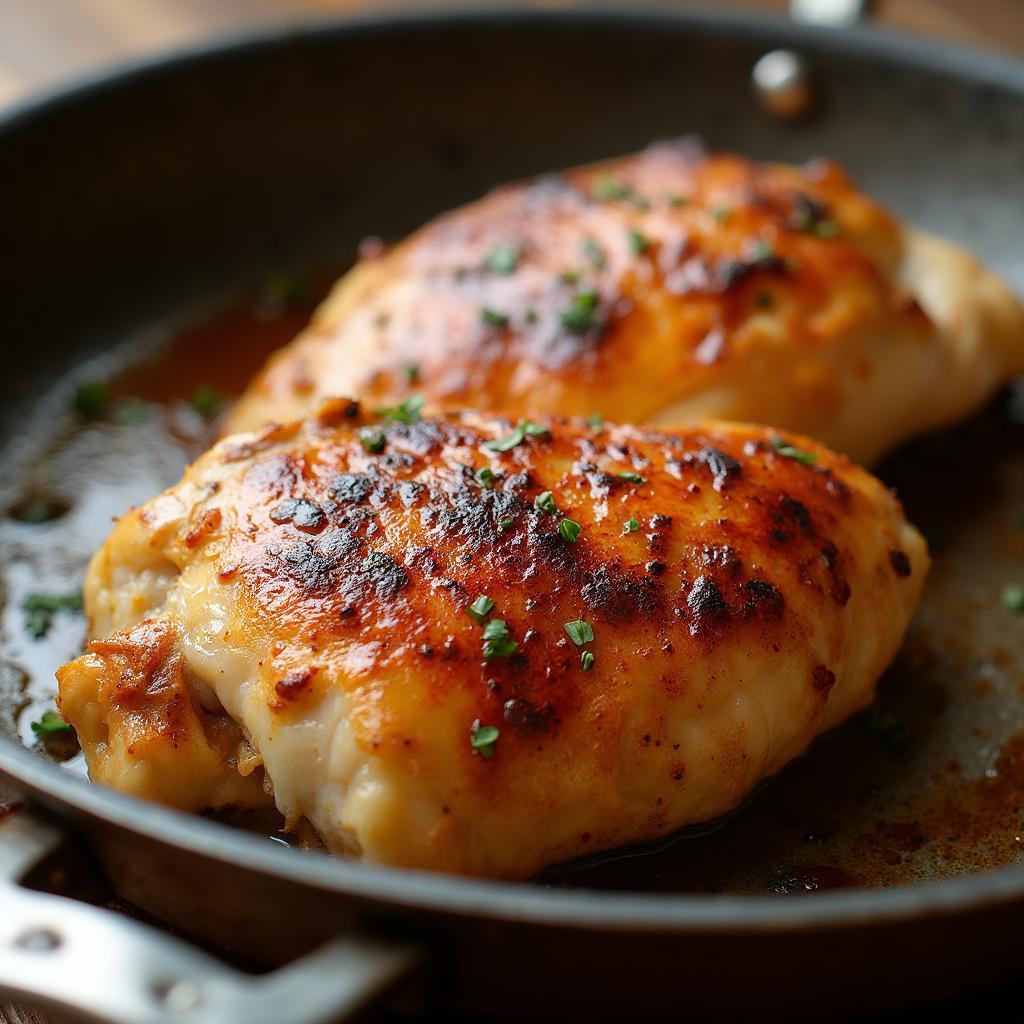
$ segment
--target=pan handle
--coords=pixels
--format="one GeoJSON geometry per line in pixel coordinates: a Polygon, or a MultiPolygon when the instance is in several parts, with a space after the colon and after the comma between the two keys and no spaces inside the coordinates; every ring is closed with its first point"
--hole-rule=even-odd
{"type": "Polygon", "coordinates": [[[184,942],[114,912],[62,897],[25,889],[18,884],[33,867],[57,849],[68,838],[59,828],[26,809],[16,808],[0,820],[0,995],[59,1012],[69,1012],[105,1024],[278,1024],[314,1024],[346,1020],[383,995],[416,966],[420,953],[414,948],[358,934],[341,937],[289,965],[265,975],[252,976],[236,970],[184,942]]]}

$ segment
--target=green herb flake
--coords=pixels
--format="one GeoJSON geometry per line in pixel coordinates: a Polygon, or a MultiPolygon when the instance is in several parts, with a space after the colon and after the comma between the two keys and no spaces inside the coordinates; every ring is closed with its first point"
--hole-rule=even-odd
{"type": "Polygon", "coordinates": [[[771,438],[771,443],[778,454],[785,457],[793,459],[807,466],[812,466],[816,464],[819,457],[817,453],[809,452],[792,446],[785,442],[783,438],[776,436],[771,438]]]}
{"type": "Polygon", "coordinates": [[[591,651],[583,651],[581,654],[581,667],[584,672],[589,672],[594,665],[595,657],[591,651]]]}
{"type": "Polygon", "coordinates": [[[593,412],[585,418],[588,425],[593,432],[598,433],[603,429],[604,419],[602,414],[598,412],[593,412]]]}
{"type": "Polygon", "coordinates": [[[640,528],[640,524],[635,516],[631,516],[624,524],[624,533],[638,532],[640,528]]]}
{"type": "Polygon", "coordinates": [[[593,237],[587,237],[582,244],[582,252],[592,269],[597,270],[602,270],[606,268],[607,262],[605,251],[593,237]]]}
{"type": "Polygon", "coordinates": [[[120,424],[128,426],[136,426],[150,421],[150,409],[146,402],[135,398],[127,398],[118,402],[114,411],[114,418],[120,424]]]}
{"type": "Polygon", "coordinates": [[[488,615],[494,606],[494,601],[487,596],[481,595],[476,598],[466,609],[467,615],[477,623],[483,625],[488,615]]]}
{"type": "Polygon", "coordinates": [[[579,538],[582,528],[577,522],[568,518],[563,518],[558,525],[559,532],[563,539],[570,543],[575,544],[579,538]]]}
{"type": "Polygon", "coordinates": [[[494,482],[496,478],[494,473],[489,467],[484,467],[476,472],[475,476],[481,486],[488,490],[493,489],[494,482]]]}
{"type": "Polygon", "coordinates": [[[760,239],[755,242],[750,251],[750,260],[755,263],[763,263],[773,259],[775,255],[775,250],[772,244],[764,240],[760,239]]]}
{"type": "Polygon", "coordinates": [[[564,623],[564,629],[566,633],[575,645],[581,647],[593,641],[595,635],[592,626],[587,622],[583,620],[576,620],[564,623]]]}
{"type": "Polygon", "coordinates": [[[558,509],[551,491],[544,491],[536,497],[534,505],[537,510],[549,513],[557,513],[558,509]]]}
{"type": "Polygon", "coordinates": [[[483,306],[480,311],[480,316],[483,323],[489,327],[498,328],[503,328],[507,326],[509,322],[509,316],[505,314],[483,306]]]}
{"type": "Polygon", "coordinates": [[[732,212],[730,207],[724,205],[720,205],[712,208],[711,213],[713,217],[716,221],[722,222],[729,218],[732,212]]]}
{"type": "Polygon", "coordinates": [[[403,368],[407,383],[411,385],[419,382],[421,374],[421,369],[419,365],[414,363],[407,363],[403,368]]]}
{"type": "Polygon", "coordinates": [[[628,241],[631,252],[636,255],[642,255],[647,252],[650,247],[650,243],[647,237],[641,232],[635,229],[631,229],[628,234],[628,241]]]}
{"type": "Polygon", "coordinates": [[[627,482],[639,485],[647,482],[647,478],[632,472],[620,472],[616,474],[617,478],[627,482]]]}
{"type": "Polygon", "coordinates": [[[813,233],[819,238],[824,239],[828,239],[836,237],[841,234],[841,229],[839,224],[833,220],[827,219],[818,221],[813,226],[813,233]]]}
{"type": "Polygon", "coordinates": [[[25,617],[25,629],[33,639],[41,639],[47,635],[57,614],[62,612],[79,613],[83,610],[83,599],[81,591],[73,594],[63,595],[29,594],[23,602],[22,607],[25,617]]]}
{"type": "Polygon", "coordinates": [[[90,381],[82,384],[76,389],[72,404],[76,413],[87,419],[95,419],[104,413],[108,405],[110,398],[108,385],[102,381],[90,381]]]}
{"type": "Polygon", "coordinates": [[[689,198],[678,194],[671,194],[667,196],[667,202],[670,207],[677,209],[687,205],[690,201],[689,198]]]}
{"type": "Polygon", "coordinates": [[[491,725],[481,725],[479,718],[472,723],[470,734],[471,747],[483,757],[488,758],[493,757],[495,745],[500,735],[499,729],[491,725]]]}
{"type": "Polygon", "coordinates": [[[497,524],[499,531],[504,531],[510,528],[514,525],[514,518],[510,516],[500,517],[497,524]]]}
{"type": "Polygon", "coordinates": [[[633,195],[630,199],[631,204],[635,210],[643,212],[649,210],[651,205],[650,200],[645,197],[637,195],[633,195]]]}
{"type": "Polygon", "coordinates": [[[578,283],[582,275],[580,271],[575,269],[563,270],[559,275],[559,279],[560,283],[570,285],[578,283]]]}
{"type": "Polygon", "coordinates": [[[418,423],[421,418],[421,411],[425,403],[424,397],[420,395],[414,395],[408,397],[396,406],[392,407],[383,407],[376,410],[377,414],[392,420],[408,424],[418,423]]]}
{"type": "Polygon", "coordinates": [[[1024,586],[1013,584],[1004,587],[1002,594],[1002,601],[1003,605],[1007,610],[1019,613],[1024,613],[1024,586]]]}
{"type": "Polygon", "coordinates": [[[191,407],[204,419],[211,420],[218,414],[225,404],[224,396],[215,388],[209,385],[200,385],[194,392],[190,400],[191,407]]]}
{"type": "Polygon", "coordinates": [[[70,732],[72,728],[56,711],[48,710],[42,714],[40,720],[31,722],[31,729],[37,738],[42,739],[56,735],[70,732]]]}
{"type": "Polygon", "coordinates": [[[276,272],[267,275],[264,279],[260,291],[262,301],[277,308],[298,308],[310,305],[313,298],[313,287],[308,277],[293,273],[276,272]]]}
{"type": "Polygon", "coordinates": [[[518,643],[511,639],[506,622],[500,619],[491,619],[486,623],[483,633],[483,654],[486,661],[494,660],[511,656],[518,647],[518,643]]]}
{"type": "Polygon", "coordinates": [[[570,306],[559,314],[562,325],[571,332],[582,334],[599,326],[600,322],[600,314],[598,308],[598,296],[596,291],[590,290],[576,293],[573,297],[570,306]]]}
{"type": "Polygon", "coordinates": [[[490,440],[483,443],[482,447],[489,451],[502,453],[512,450],[524,441],[526,437],[536,437],[545,436],[549,432],[547,428],[528,420],[521,420],[511,432],[499,438],[490,440]]]}
{"type": "Polygon", "coordinates": [[[526,310],[524,317],[526,324],[536,324],[539,318],[537,312],[534,308],[531,307],[526,310]]]}
{"type": "Polygon", "coordinates": [[[365,451],[372,454],[378,454],[384,450],[386,443],[385,435],[381,431],[368,428],[364,428],[358,431],[357,435],[360,442],[365,451]]]}
{"type": "Polygon", "coordinates": [[[493,273],[504,275],[513,273],[518,267],[521,257],[521,250],[517,245],[498,245],[486,256],[485,265],[486,269],[493,273]]]}
{"type": "Polygon", "coordinates": [[[593,197],[599,200],[616,200],[628,198],[632,193],[632,186],[608,176],[603,176],[595,181],[592,190],[593,197]]]}

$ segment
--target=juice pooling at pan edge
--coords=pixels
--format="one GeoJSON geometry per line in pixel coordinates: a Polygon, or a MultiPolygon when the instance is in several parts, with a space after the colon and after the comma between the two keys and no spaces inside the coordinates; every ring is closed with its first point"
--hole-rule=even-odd
{"type": "Polygon", "coordinates": [[[258,375],[228,421],[230,431],[303,417],[324,397],[358,394],[367,408],[393,404],[415,390],[435,409],[454,406],[519,415],[587,415],[597,410],[615,422],[681,424],[710,417],[764,423],[805,433],[867,465],[905,439],[967,416],[1024,366],[1024,310],[1003,284],[958,247],[903,225],[857,190],[837,166],[820,160],[799,168],[710,153],[690,139],[653,146],[637,155],[501,188],[477,202],[438,218],[391,251],[363,260],[340,281],[305,332],[258,375]]]}
{"type": "Polygon", "coordinates": [[[807,439],[759,427],[713,423],[673,431],[554,420],[535,425],[467,416],[382,424],[339,399],[305,422],[227,438],[192,465],[181,483],[123,518],[91,565],[85,593],[93,640],[84,656],[60,669],[61,710],[78,731],[94,780],[189,810],[276,804],[292,827],[307,822],[330,850],[376,862],[506,878],[527,878],[546,864],[662,835],[727,812],[822,733],[871,701],[876,680],[901,641],[928,567],[925,545],[887,489],[865,471],[807,439]]]}

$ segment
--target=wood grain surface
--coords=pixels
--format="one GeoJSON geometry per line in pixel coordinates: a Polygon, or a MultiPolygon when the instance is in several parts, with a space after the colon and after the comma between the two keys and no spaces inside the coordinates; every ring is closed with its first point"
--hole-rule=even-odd
{"type": "MultiPolygon", "coordinates": [[[[114,66],[122,62],[255,26],[298,21],[324,15],[384,11],[484,7],[482,2],[441,2],[426,4],[412,0],[0,0],[0,107],[85,74],[114,66]]],[[[874,6],[874,19],[887,26],[1024,56],[1024,0],[878,0],[874,6]]],[[[732,4],[700,4],[662,3],[663,7],[731,7],[778,14],[786,12],[787,0],[740,0],[732,4]]],[[[63,1020],[8,1006],[0,1006],[0,1024],[67,1024],[63,1020]]],[[[502,7],[571,7],[571,0],[550,0],[536,3],[502,3],[502,7]]],[[[574,4],[591,8],[627,5],[595,2],[574,4]]],[[[998,1011],[987,1020],[1011,1020],[998,1011]]]]}

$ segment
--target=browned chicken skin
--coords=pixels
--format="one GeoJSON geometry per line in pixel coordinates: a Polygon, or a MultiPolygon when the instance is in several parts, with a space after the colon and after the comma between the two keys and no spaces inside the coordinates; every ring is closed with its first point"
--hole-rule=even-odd
{"type": "Polygon", "coordinates": [[[548,863],[658,836],[724,814],[819,735],[871,701],[875,681],[900,642],[928,568],[925,547],[889,492],[868,473],[810,441],[758,427],[720,424],[670,431],[560,421],[520,424],[468,417],[379,424],[338,400],[307,422],[226,439],[198,461],[180,484],[122,519],[90,568],[86,598],[94,640],[84,656],[60,670],[61,711],[77,728],[95,780],[188,809],[275,802],[291,824],[308,821],[330,849],[386,863],[503,877],[527,877],[548,863]]]}
{"type": "Polygon", "coordinates": [[[817,162],[798,168],[708,153],[692,140],[655,145],[638,155],[502,188],[477,202],[439,218],[389,253],[363,261],[339,283],[303,336],[272,359],[233,412],[228,429],[248,429],[305,415],[324,396],[356,394],[371,408],[419,391],[433,408],[461,406],[519,414],[603,415],[616,422],[685,424],[709,417],[759,422],[804,432],[866,464],[902,440],[970,413],[1010,375],[1024,370],[1024,313],[1005,287],[957,248],[905,227],[860,193],[834,164],[817,162]]]}

